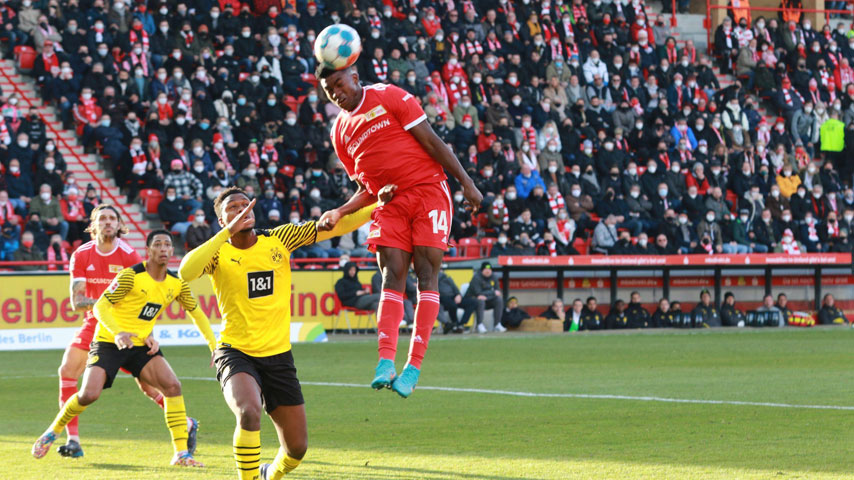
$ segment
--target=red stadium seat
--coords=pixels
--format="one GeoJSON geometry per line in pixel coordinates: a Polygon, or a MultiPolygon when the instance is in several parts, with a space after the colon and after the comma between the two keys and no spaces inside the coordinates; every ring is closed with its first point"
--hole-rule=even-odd
{"type": "Polygon", "coordinates": [[[492,249],[494,245],[497,241],[497,238],[493,237],[483,237],[480,242],[481,247],[480,251],[481,257],[489,257],[492,249]]]}
{"type": "Polygon", "coordinates": [[[478,239],[473,237],[459,239],[458,245],[458,255],[462,257],[475,257],[479,255],[480,249],[480,243],[478,239]]]}
{"type": "Polygon", "coordinates": [[[159,204],[163,198],[163,193],[156,189],[144,189],[139,192],[138,197],[142,206],[145,208],[146,213],[151,214],[157,214],[159,204]]]}
{"type": "Polygon", "coordinates": [[[293,178],[295,171],[295,167],[292,165],[286,165],[282,167],[281,172],[282,173],[287,176],[293,178]]]}
{"type": "MultiPolygon", "coordinates": [[[[368,310],[361,310],[354,307],[349,307],[341,305],[340,300],[336,294],[335,301],[336,299],[336,306],[339,306],[337,314],[333,322],[331,330],[334,332],[341,318],[343,317],[348,329],[348,333],[352,333],[352,328],[349,316],[351,314],[358,320],[360,325],[362,323],[361,319],[367,317],[368,321],[368,324],[371,324],[371,317],[375,315],[376,312],[368,310]]],[[[370,292],[372,290],[370,284],[363,284],[362,288],[370,292]]]]}
{"type": "Polygon", "coordinates": [[[738,198],[736,194],[727,188],[725,196],[726,200],[730,202],[732,206],[731,211],[734,215],[737,213],[738,205],[738,198]]]}
{"type": "Polygon", "coordinates": [[[573,243],[573,247],[578,251],[580,255],[587,255],[589,250],[590,240],[591,239],[576,238],[573,243]]]}
{"type": "Polygon", "coordinates": [[[318,81],[314,75],[310,73],[301,74],[301,76],[302,81],[312,84],[316,88],[318,84],[318,81]]]}
{"type": "Polygon", "coordinates": [[[16,65],[18,70],[24,72],[28,72],[33,69],[35,61],[38,56],[36,50],[28,46],[19,45],[14,48],[14,56],[16,60],[16,65]]]}

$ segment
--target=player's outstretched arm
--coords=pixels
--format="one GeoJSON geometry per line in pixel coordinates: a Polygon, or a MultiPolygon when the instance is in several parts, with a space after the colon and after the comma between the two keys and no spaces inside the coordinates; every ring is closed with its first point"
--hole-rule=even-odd
{"type": "Polygon", "coordinates": [[[233,234],[250,227],[254,220],[245,216],[254,206],[257,200],[253,199],[245,209],[238,215],[230,221],[228,225],[207,241],[202,244],[185,255],[178,270],[179,278],[187,282],[198,278],[204,273],[206,268],[224,243],[226,243],[233,234]]]}
{"type": "Polygon", "coordinates": [[[318,232],[329,231],[333,229],[341,218],[347,215],[352,214],[363,208],[376,202],[376,198],[368,192],[364,185],[356,178],[357,190],[351,198],[343,205],[335,209],[324,212],[317,223],[318,228],[318,232]]]}
{"type": "Polygon", "coordinates": [[[315,242],[323,241],[335,237],[347,234],[357,229],[369,221],[372,213],[378,204],[374,203],[366,207],[360,209],[354,213],[342,217],[336,223],[334,227],[330,230],[325,231],[321,230],[320,222],[318,220],[317,229],[317,234],[315,242]]]}
{"type": "Polygon", "coordinates": [[[465,171],[457,158],[445,142],[441,140],[431,127],[428,122],[423,121],[410,129],[409,131],[419,142],[427,153],[448,171],[452,175],[457,179],[463,189],[463,193],[467,201],[471,204],[473,211],[477,211],[483,199],[483,195],[479,191],[470,177],[465,171]]]}

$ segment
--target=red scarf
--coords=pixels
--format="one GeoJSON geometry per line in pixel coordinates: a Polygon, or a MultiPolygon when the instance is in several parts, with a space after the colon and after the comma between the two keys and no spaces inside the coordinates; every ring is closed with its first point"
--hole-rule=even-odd
{"type": "Polygon", "coordinates": [[[160,159],[161,153],[159,147],[155,148],[149,147],[148,150],[148,156],[154,164],[155,168],[160,169],[161,167],[160,159]]]}
{"type": "Polygon", "coordinates": [[[382,21],[380,17],[375,15],[376,16],[371,16],[367,17],[370,25],[371,29],[376,28],[381,30],[382,28],[382,21]]]}
{"type": "Polygon", "coordinates": [[[161,119],[172,119],[174,114],[172,109],[168,102],[162,104],[159,102],[157,102],[157,106],[158,116],[161,119]]]}
{"type": "Polygon", "coordinates": [[[274,164],[278,165],[278,153],[275,147],[273,146],[270,147],[264,146],[261,154],[261,158],[266,160],[274,164]]]}
{"type": "Polygon", "coordinates": [[[666,53],[668,60],[671,65],[675,65],[677,63],[678,59],[677,49],[673,46],[668,46],[666,49],[666,53]]]}
{"type": "Polygon", "coordinates": [[[144,29],[140,28],[138,30],[132,29],[129,33],[129,38],[131,45],[137,43],[141,43],[144,51],[148,51],[150,46],[149,41],[149,37],[147,33],[144,29]]]}
{"type": "Polygon", "coordinates": [[[549,205],[554,215],[557,215],[559,211],[565,208],[565,204],[564,199],[559,192],[553,197],[547,193],[547,197],[549,202],[549,205]]]}
{"type": "Polygon", "coordinates": [[[179,34],[184,38],[185,48],[189,48],[192,45],[194,37],[192,30],[186,32],[182,30],[179,34]]]}
{"type": "Polygon", "coordinates": [[[534,128],[530,127],[526,128],[522,127],[521,131],[523,138],[522,140],[523,142],[527,140],[530,146],[530,150],[532,154],[536,154],[537,150],[536,143],[536,132],[534,128]]]}
{"type": "Polygon", "coordinates": [[[58,58],[56,54],[51,52],[50,54],[44,53],[42,55],[42,59],[44,66],[46,72],[50,72],[53,67],[59,67],[58,58]]]}
{"type": "Polygon", "coordinates": [[[499,202],[493,202],[492,211],[494,217],[502,219],[502,225],[509,225],[509,213],[508,209],[503,202],[500,208],[497,204],[499,202]]]}
{"type": "Polygon", "coordinates": [[[179,111],[183,111],[188,118],[192,117],[193,109],[193,103],[192,98],[186,101],[182,98],[179,102],[178,107],[177,105],[179,111]]]}
{"type": "Polygon", "coordinates": [[[142,67],[144,77],[148,77],[149,75],[148,63],[145,59],[145,53],[139,54],[141,55],[137,55],[131,51],[130,55],[131,65],[134,67],[138,65],[142,67]]]}
{"type": "Polygon", "coordinates": [[[488,49],[493,52],[499,51],[502,47],[500,42],[497,38],[494,40],[490,40],[488,37],[486,40],[488,49]]]}
{"type": "Polygon", "coordinates": [[[132,172],[137,175],[143,175],[146,171],[148,159],[145,153],[142,149],[136,150],[132,148],[130,150],[130,155],[132,159],[132,172]]]}
{"type": "Polygon", "coordinates": [[[7,201],[5,206],[0,206],[0,222],[5,223],[11,216],[15,215],[14,210],[12,207],[11,202],[7,201]]]}
{"type": "Polygon", "coordinates": [[[260,166],[260,157],[257,149],[253,150],[254,149],[249,149],[248,151],[248,155],[251,163],[257,166],[260,166]]]}
{"type": "MultiPolygon", "coordinates": [[[[65,249],[60,246],[60,254],[58,258],[56,254],[55,249],[52,244],[47,250],[47,261],[52,262],[58,261],[60,260],[64,262],[68,262],[68,255],[65,249]]],[[[64,269],[63,265],[52,263],[48,265],[48,271],[55,271],[60,268],[64,269]]],[[[69,206],[71,204],[69,201],[69,206]]],[[[82,202],[81,205],[82,208],[82,202]]]]}
{"type": "Polygon", "coordinates": [[[483,55],[483,49],[481,43],[476,40],[472,43],[470,40],[466,39],[462,46],[462,56],[464,57],[469,56],[474,54],[483,55]]]}
{"type": "Polygon", "coordinates": [[[384,82],[388,76],[388,62],[384,58],[380,61],[374,58],[372,61],[373,68],[376,75],[379,80],[384,82]]]}
{"type": "Polygon", "coordinates": [[[801,253],[798,243],[793,239],[791,243],[781,242],[781,246],[784,253],[791,255],[800,255],[801,253]]]}
{"type": "Polygon", "coordinates": [[[555,44],[550,44],[552,59],[563,58],[563,49],[560,43],[559,42],[555,44]]]}
{"type": "Polygon", "coordinates": [[[227,153],[224,147],[220,149],[214,148],[213,150],[214,154],[222,161],[226,168],[226,170],[232,169],[227,153]]]}

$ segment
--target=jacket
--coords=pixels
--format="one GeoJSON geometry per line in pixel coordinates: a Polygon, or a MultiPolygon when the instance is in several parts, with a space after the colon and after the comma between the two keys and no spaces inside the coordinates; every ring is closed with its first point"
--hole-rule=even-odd
{"type": "Polygon", "coordinates": [[[347,306],[353,306],[358,298],[357,292],[362,289],[362,285],[358,278],[358,274],[359,268],[354,262],[347,262],[343,268],[344,276],[335,283],[335,291],[342,305],[347,306]],[[349,276],[350,267],[356,267],[356,272],[354,276],[349,276]]]}

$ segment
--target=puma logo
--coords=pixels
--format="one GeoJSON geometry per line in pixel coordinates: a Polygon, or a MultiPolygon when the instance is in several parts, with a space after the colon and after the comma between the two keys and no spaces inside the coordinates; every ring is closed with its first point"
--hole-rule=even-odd
{"type": "Polygon", "coordinates": [[[242,257],[240,257],[236,259],[235,258],[231,258],[230,260],[235,263],[237,263],[240,267],[241,263],[242,257]]]}

